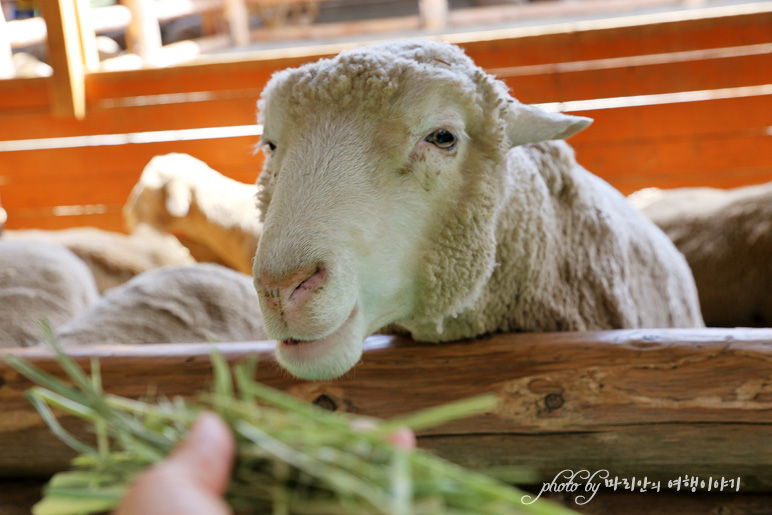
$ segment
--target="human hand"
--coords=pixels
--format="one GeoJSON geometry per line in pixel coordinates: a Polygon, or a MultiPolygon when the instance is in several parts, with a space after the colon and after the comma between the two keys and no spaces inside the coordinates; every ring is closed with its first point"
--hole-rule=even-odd
{"type": "MultiPolygon", "coordinates": [[[[221,498],[227,487],[234,458],[235,444],[229,429],[221,419],[213,413],[205,412],[197,419],[183,443],[166,459],[145,472],[133,483],[114,515],[231,515],[232,511],[221,498]]],[[[399,428],[388,439],[391,444],[404,450],[415,448],[415,436],[409,428],[399,428]]],[[[376,427],[371,420],[358,420],[353,424],[356,430],[368,430],[376,427]]]]}
{"type": "Polygon", "coordinates": [[[114,513],[119,515],[231,515],[233,510],[221,499],[228,485],[235,452],[235,442],[227,425],[215,413],[205,412],[199,416],[185,439],[169,457],[146,471],[133,483],[121,504],[114,513]]]}

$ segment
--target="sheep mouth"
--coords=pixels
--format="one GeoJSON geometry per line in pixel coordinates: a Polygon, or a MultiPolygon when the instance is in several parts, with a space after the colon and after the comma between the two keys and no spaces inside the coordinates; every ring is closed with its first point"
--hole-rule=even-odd
{"type": "Polygon", "coordinates": [[[336,336],[346,331],[358,312],[358,307],[355,305],[351,312],[345,321],[327,336],[316,339],[299,339],[294,337],[290,337],[279,341],[280,345],[284,347],[296,348],[305,347],[312,345],[321,345],[336,339],[336,336]]]}
{"type": "Polygon", "coordinates": [[[343,375],[359,361],[362,351],[362,342],[365,336],[363,316],[360,308],[356,304],[346,320],[330,334],[315,340],[304,340],[291,337],[279,341],[276,350],[276,356],[280,365],[293,375],[299,378],[310,380],[331,379],[343,375]]]}
{"type": "Polygon", "coordinates": [[[300,340],[293,338],[287,338],[289,339],[281,340],[281,344],[289,346],[293,346],[303,344],[313,343],[314,340],[300,340]]]}

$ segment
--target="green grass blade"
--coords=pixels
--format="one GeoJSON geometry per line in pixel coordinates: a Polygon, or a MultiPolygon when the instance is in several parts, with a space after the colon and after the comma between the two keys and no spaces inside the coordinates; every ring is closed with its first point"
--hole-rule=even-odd
{"type": "Polygon", "coordinates": [[[395,449],[392,456],[389,472],[391,486],[390,490],[391,504],[391,513],[394,515],[410,515],[414,511],[412,510],[413,500],[412,473],[408,456],[408,452],[400,449],[395,449]]]}
{"type": "MultiPolygon", "coordinates": [[[[97,442],[97,450],[101,456],[106,456],[109,452],[109,446],[108,427],[106,421],[102,419],[98,419],[93,422],[94,424],[97,442]]],[[[91,360],[91,379],[93,390],[103,396],[104,396],[104,392],[102,388],[101,371],[99,360],[92,357],[91,360]]]]}
{"type": "Polygon", "coordinates": [[[227,362],[221,353],[217,349],[213,347],[210,353],[210,357],[213,368],[214,380],[214,384],[213,389],[215,394],[227,397],[233,397],[233,379],[227,362]]]}
{"type": "Polygon", "coordinates": [[[404,426],[416,431],[432,427],[436,427],[447,422],[477,415],[494,410],[498,404],[498,397],[493,394],[487,394],[447,403],[443,405],[422,410],[408,415],[391,418],[378,427],[380,432],[390,433],[404,426]]]}
{"type": "Polygon", "coordinates": [[[52,496],[47,496],[32,507],[32,515],[87,515],[108,512],[117,506],[117,502],[106,499],[81,499],[68,497],[52,496]]]}
{"type": "Polygon", "coordinates": [[[238,389],[239,397],[242,401],[252,404],[256,402],[255,396],[249,389],[249,384],[253,383],[257,373],[258,358],[258,354],[250,354],[246,361],[236,364],[233,369],[234,378],[238,389]]]}
{"type": "Polygon", "coordinates": [[[85,454],[90,454],[96,452],[93,448],[82,442],[73,436],[62,427],[44,400],[37,396],[32,392],[27,392],[27,397],[30,402],[35,408],[54,435],[67,445],[78,452],[85,454]]]}
{"type": "Polygon", "coordinates": [[[9,354],[4,357],[6,363],[18,372],[34,383],[79,403],[84,404],[88,403],[87,397],[80,392],[57,377],[45,372],[39,368],[16,356],[9,354]]]}
{"type": "Polygon", "coordinates": [[[322,481],[334,486],[338,490],[346,494],[355,495],[365,500],[375,509],[381,511],[385,510],[389,503],[388,498],[356,475],[328,465],[312,458],[290,447],[284,443],[274,438],[258,428],[239,420],[234,428],[238,434],[248,439],[278,459],[291,465],[322,481]]]}

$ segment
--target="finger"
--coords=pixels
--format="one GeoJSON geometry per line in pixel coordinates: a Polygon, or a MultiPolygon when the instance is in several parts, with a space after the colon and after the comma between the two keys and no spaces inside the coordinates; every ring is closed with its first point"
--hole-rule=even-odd
{"type": "MultiPolygon", "coordinates": [[[[416,438],[414,432],[408,427],[404,426],[398,428],[387,437],[387,441],[396,447],[405,450],[410,450],[416,447],[416,438]]],[[[351,427],[354,431],[361,432],[365,432],[377,429],[378,425],[376,419],[364,418],[353,419],[351,427]]]]}
{"type": "Polygon", "coordinates": [[[165,460],[144,473],[140,477],[131,487],[117,511],[116,515],[165,515],[174,514],[197,515],[229,515],[233,513],[220,497],[227,485],[233,460],[234,442],[229,430],[222,420],[214,414],[209,413],[201,415],[191,429],[185,441],[165,460]]]}
{"type": "Polygon", "coordinates": [[[144,474],[134,483],[114,515],[232,515],[232,511],[220,497],[191,482],[189,476],[185,474],[177,467],[164,463],[144,474]]]}
{"type": "Polygon", "coordinates": [[[216,495],[222,495],[227,487],[234,458],[235,444],[230,430],[220,417],[210,412],[205,412],[199,416],[183,443],[176,449],[168,459],[171,464],[185,470],[195,484],[216,495]]]}
{"type": "Polygon", "coordinates": [[[416,448],[416,438],[414,432],[407,427],[401,427],[395,431],[389,436],[388,441],[394,446],[403,450],[410,450],[416,448]]]}

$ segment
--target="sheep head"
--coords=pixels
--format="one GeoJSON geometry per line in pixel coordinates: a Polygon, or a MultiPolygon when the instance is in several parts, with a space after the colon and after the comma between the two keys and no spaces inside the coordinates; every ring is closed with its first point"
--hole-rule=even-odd
{"type": "Polygon", "coordinates": [[[395,322],[409,328],[411,321],[441,320],[471,305],[495,266],[495,228],[499,191],[506,183],[504,160],[510,147],[534,141],[567,137],[589,124],[587,119],[546,113],[513,100],[503,84],[483,72],[457,47],[442,43],[412,42],[384,44],[343,53],[339,56],[275,74],[267,86],[259,104],[264,131],[260,142],[268,155],[257,186],[264,225],[254,264],[255,283],[268,334],[279,341],[276,358],[291,374],[308,379],[326,379],[344,374],[360,360],[363,338],[395,322]]]}

